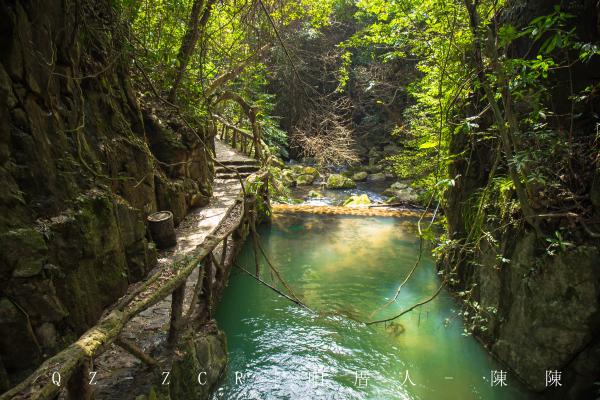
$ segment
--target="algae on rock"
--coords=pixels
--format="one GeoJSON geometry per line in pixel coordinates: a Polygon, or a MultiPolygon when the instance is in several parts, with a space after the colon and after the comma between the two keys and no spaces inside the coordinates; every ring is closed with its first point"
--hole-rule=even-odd
{"type": "Polygon", "coordinates": [[[333,174],[328,177],[326,184],[327,189],[342,189],[355,188],[356,184],[353,180],[349,178],[339,174],[333,174]]]}

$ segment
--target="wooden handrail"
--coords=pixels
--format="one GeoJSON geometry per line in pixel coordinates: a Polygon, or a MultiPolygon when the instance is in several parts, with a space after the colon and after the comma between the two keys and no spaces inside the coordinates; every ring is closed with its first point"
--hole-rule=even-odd
{"type": "Polygon", "coordinates": [[[227,211],[225,216],[201,244],[196,247],[190,254],[172,265],[166,266],[146,281],[133,297],[128,298],[126,302],[120,302],[93,327],[88,330],[75,342],[54,356],[44,361],[36,370],[24,380],[0,396],[0,400],[19,399],[49,400],[55,398],[67,384],[71,378],[87,360],[97,357],[105,351],[111,343],[115,342],[128,321],[141,312],[162,300],[183,285],[195,268],[200,268],[200,264],[204,258],[210,255],[217,245],[234,232],[242,224],[245,213],[245,204],[243,199],[239,198],[227,211]],[[60,375],[60,385],[56,384],[57,380],[52,378],[53,373],[56,379],[60,375]]]}
{"type": "Polygon", "coordinates": [[[225,119],[222,117],[218,115],[214,115],[215,119],[216,119],[224,126],[231,129],[252,140],[254,138],[253,134],[249,131],[238,127],[230,123],[225,119]]]}

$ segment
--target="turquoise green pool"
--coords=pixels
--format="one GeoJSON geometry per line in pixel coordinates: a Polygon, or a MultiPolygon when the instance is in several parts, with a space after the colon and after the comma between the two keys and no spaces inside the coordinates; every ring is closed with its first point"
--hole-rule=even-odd
{"type": "MultiPolygon", "coordinates": [[[[230,359],[227,375],[215,394],[213,399],[523,399],[528,397],[518,387],[516,380],[508,371],[504,387],[490,385],[491,371],[503,370],[472,337],[464,336],[461,320],[456,316],[457,306],[448,293],[442,292],[434,301],[404,316],[391,326],[378,325],[366,326],[358,321],[372,320],[370,314],[393,295],[398,284],[412,267],[418,253],[415,220],[408,219],[326,216],[288,215],[275,217],[272,225],[260,228],[261,239],[270,258],[296,293],[315,313],[299,307],[235,268],[217,313],[218,324],[227,334],[230,359]]],[[[432,294],[440,284],[431,259],[425,256],[414,276],[403,288],[397,302],[374,317],[393,315],[432,294]]],[[[238,257],[238,264],[251,271],[255,270],[252,249],[249,242],[238,257]]],[[[262,278],[271,283],[267,267],[263,261],[262,278]]]]}

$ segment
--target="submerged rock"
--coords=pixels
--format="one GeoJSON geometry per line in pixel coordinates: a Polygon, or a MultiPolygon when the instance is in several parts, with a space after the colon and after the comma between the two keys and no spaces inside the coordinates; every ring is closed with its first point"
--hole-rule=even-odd
{"type": "Polygon", "coordinates": [[[362,194],[360,195],[354,195],[345,200],[343,204],[346,207],[363,207],[367,206],[371,204],[371,202],[369,198],[366,194],[362,194]]]}
{"type": "Polygon", "coordinates": [[[339,174],[333,174],[328,177],[326,185],[327,189],[342,189],[355,188],[356,186],[355,182],[351,179],[339,174]]]}

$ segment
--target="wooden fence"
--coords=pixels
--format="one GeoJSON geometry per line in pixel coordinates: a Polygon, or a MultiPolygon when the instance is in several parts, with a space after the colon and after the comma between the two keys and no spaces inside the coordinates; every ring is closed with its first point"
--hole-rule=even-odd
{"type": "MultiPolygon", "coordinates": [[[[0,396],[0,400],[19,399],[53,400],[65,389],[69,399],[91,399],[89,383],[88,368],[92,361],[106,350],[112,342],[137,357],[143,362],[150,365],[158,363],[129,340],[119,337],[127,322],[134,317],[170,295],[171,299],[170,325],[167,337],[168,344],[175,344],[182,331],[188,329],[205,315],[202,308],[211,307],[214,296],[211,285],[215,278],[225,279],[231,265],[226,265],[226,259],[233,261],[233,251],[245,238],[252,224],[256,222],[257,214],[256,207],[258,194],[240,198],[229,208],[221,221],[205,239],[202,244],[198,245],[189,255],[171,265],[165,267],[131,291],[106,311],[97,324],[86,332],[75,342],[57,354],[43,362],[35,372],[17,385],[0,396]],[[187,279],[195,269],[199,269],[198,279],[194,287],[193,303],[183,315],[183,303],[187,279]],[[220,258],[215,255],[215,251],[220,244],[221,248],[220,258]]],[[[257,179],[268,180],[268,174],[259,171],[257,179]]]]}
{"type": "Polygon", "coordinates": [[[219,138],[230,145],[230,146],[248,156],[260,161],[264,154],[262,150],[264,144],[260,135],[260,129],[254,129],[251,131],[240,128],[230,123],[223,118],[217,115],[214,115],[215,125],[219,138]]]}

